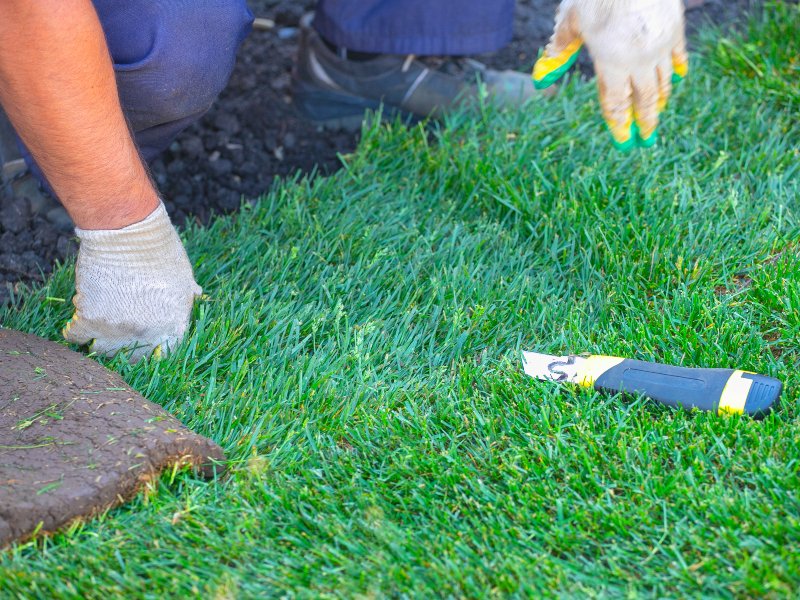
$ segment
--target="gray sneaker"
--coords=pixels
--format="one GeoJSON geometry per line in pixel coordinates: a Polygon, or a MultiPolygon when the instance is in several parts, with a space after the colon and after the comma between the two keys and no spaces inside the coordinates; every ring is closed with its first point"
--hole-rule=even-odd
{"type": "Polygon", "coordinates": [[[302,17],[300,44],[293,76],[294,104],[304,116],[324,126],[351,129],[360,128],[365,111],[383,107],[383,116],[416,119],[427,117],[439,118],[457,107],[474,104],[485,89],[486,98],[498,106],[517,107],[538,93],[534,88],[529,75],[513,71],[496,71],[473,59],[452,57],[440,58],[382,54],[368,60],[346,60],[332,50],[312,27],[313,12],[302,17]]]}

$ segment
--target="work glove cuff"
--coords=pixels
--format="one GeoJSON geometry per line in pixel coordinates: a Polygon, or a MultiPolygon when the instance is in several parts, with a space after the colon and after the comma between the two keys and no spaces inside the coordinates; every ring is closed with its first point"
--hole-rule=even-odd
{"type": "Polygon", "coordinates": [[[175,258],[175,253],[183,254],[183,249],[179,238],[163,204],[160,200],[158,207],[147,217],[141,221],[117,230],[89,230],[76,227],[74,232],[81,242],[81,250],[85,255],[102,256],[102,262],[112,266],[143,266],[149,264],[160,264],[175,258]]]}

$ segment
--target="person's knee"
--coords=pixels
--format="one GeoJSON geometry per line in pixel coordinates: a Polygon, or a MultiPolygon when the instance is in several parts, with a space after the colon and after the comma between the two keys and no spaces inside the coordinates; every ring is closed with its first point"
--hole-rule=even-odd
{"type": "Polygon", "coordinates": [[[174,0],[170,2],[149,2],[151,28],[149,40],[139,34],[134,37],[142,55],[133,57],[129,47],[127,53],[116,51],[113,37],[107,34],[118,80],[121,100],[134,131],[203,114],[226,85],[234,66],[236,51],[250,29],[252,14],[247,7],[245,0],[174,0]],[[117,61],[116,55],[125,55],[126,62],[117,61]]]}
{"type": "Polygon", "coordinates": [[[163,72],[169,83],[157,90],[163,92],[163,110],[172,112],[171,117],[183,117],[207,110],[226,85],[234,66],[238,47],[251,28],[252,16],[244,0],[189,0],[188,7],[179,14],[171,14],[166,21],[171,31],[164,33],[172,37],[173,42],[164,54],[165,62],[163,72]]]}

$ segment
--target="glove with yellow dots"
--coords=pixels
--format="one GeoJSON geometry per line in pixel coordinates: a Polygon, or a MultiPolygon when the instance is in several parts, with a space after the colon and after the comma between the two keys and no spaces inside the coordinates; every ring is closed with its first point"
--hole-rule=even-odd
{"type": "Polygon", "coordinates": [[[598,82],[600,101],[604,118],[613,137],[615,146],[625,151],[635,146],[650,147],[656,143],[659,114],[665,109],[673,84],[688,74],[688,56],[686,50],[683,0],[562,0],[557,12],[555,29],[550,42],[541,54],[532,72],[535,88],[542,89],[551,85],[563,75],[575,61],[584,43],[593,59],[598,82]]]}

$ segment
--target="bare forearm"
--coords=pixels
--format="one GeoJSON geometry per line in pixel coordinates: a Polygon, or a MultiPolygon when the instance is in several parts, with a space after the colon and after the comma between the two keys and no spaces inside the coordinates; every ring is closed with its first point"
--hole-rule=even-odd
{"type": "Polygon", "coordinates": [[[134,144],[121,110],[111,61],[100,24],[90,0],[0,0],[0,101],[12,122],[76,224],[83,229],[116,229],[142,220],[158,206],[158,197],[134,144]]]}

